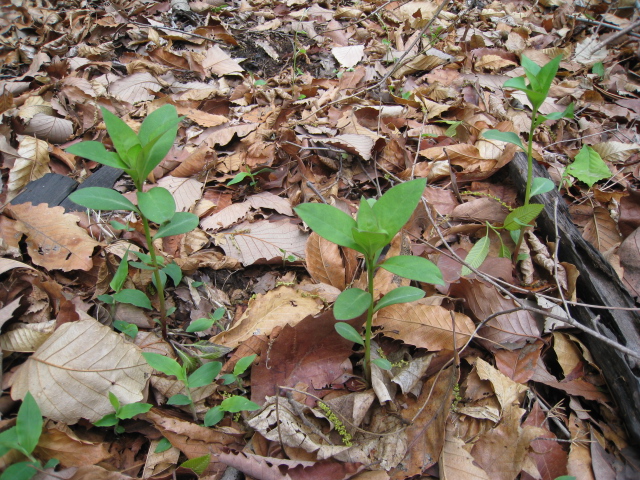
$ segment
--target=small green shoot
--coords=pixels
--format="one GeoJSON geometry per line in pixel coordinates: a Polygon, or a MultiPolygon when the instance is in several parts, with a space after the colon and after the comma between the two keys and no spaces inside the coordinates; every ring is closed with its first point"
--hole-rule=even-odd
{"type": "Polygon", "coordinates": [[[218,308],[207,318],[200,318],[194,321],[187,327],[186,332],[189,333],[200,332],[205,331],[209,329],[215,324],[219,324],[220,320],[223,318],[226,311],[224,308],[218,308]]]}
{"type": "Polygon", "coordinates": [[[203,456],[190,459],[182,463],[180,466],[192,470],[196,475],[201,476],[206,470],[210,463],[210,454],[208,454],[203,456]]]}
{"type": "Polygon", "coordinates": [[[240,384],[240,376],[245,373],[247,369],[251,366],[257,355],[253,354],[254,355],[243,357],[237,361],[234,367],[233,373],[229,374],[223,374],[221,377],[224,385],[229,385],[233,383],[237,383],[240,384]]]}
{"type": "Polygon", "coordinates": [[[250,185],[255,188],[258,184],[257,175],[258,175],[264,172],[272,172],[274,169],[267,168],[263,168],[257,171],[252,173],[247,166],[245,172],[240,172],[233,177],[233,179],[228,182],[227,185],[230,186],[241,182],[247,178],[251,178],[250,185]]]}
{"type": "Polygon", "coordinates": [[[16,425],[0,433],[0,456],[3,456],[11,450],[15,450],[26,457],[27,461],[21,461],[8,466],[0,476],[0,480],[29,480],[40,470],[53,467],[59,462],[55,458],[51,460],[44,466],[33,456],[33,452],[38,444],[44,423],[42,415],[37,403],[31,394],[27,392],[19,409],[16,421],[16,425]]]}
{"type": "Polygon", "coordinates": [[[164,452],[168,450],[173,446],[167,438],[162,438],[158,443],[154,451],[154,453],[160,453],[164,452]]]}
{"type": "Polygon", "coordinates": [[[106,416],[94,423],[95,426],[104,427],[115,426],[114,430],[118,434],[124,433],[125,429],[118,424],[120,420],[130,419],[139,414],[148,412],[153,406],[152,404],[138,402],[125,405],[121,405],[117,397],[111,392],[109,392],[109,398],[110,402],[114,408],[115,412],[106,416]]]}
{"type": "MultiPolygon", "coordinates": [[[[349,288],[340,294],[334,303],[334,317],[338,320],[347,320],[355,318],[367,312],[364,345],[364,365],[366,379],[371,380],[371,335],[373,313],[386,306],[418,300],[424,296],[425,292],[418,288],[409,286],[396,288],[374,303],[373,295],[375,270],[379,267],[405,278],[431,284],[444,284],[442,274],[436,265],[424,258],[404,255],[391,257],[379,262],[382,251],[410,218],[420,200],[427,180],[417,179],[394,186],[377,200],[361,198],[356,220],[337,208],[326,204],[312,203],[300,204],[294,209],[300,218],[314,231],[322,237],[340,246],[350,248],[363,254],[368,278],[367,291],[357,288],[349,288]]],[[[335,324],[337,332],[346,339],[361,344],[360,334],[349,324],[340,322],[335,324]]]]}
{"type": "MultiPolygon", "coordinates": [[[[155,167],[159,165],[173,145],[181,119],[173,105],[167,104],[157,109],[145,118],[137,134],[121,119],[105,108],[101,108],[106,127],[116,151],[108,152],[102,143],[95,141],[80,142],[67,148],[67,152],[105,165],[124,170],[132,179],[136,189],[137,206],[115,190],[99,187],[89,187],[77,190],[68,197],[77,204],[95,210],[121,210],[133,212],[139,216],[142,222],[149,255],[142,254],[143,260],[133,266],[153,271],[153,283],[157,289],[162,337],[167,340],[167,312],[165,304],[164,287],[168,275],[175,282],[182,275],[176,264],[166,265],[157,254],[153,245],[154,240],[189,232],[197,227],[199,220],[197,216],[188,212],[176,212],[175,200],[169,191],[161,187],[154,187],[145,192],[142,185],[155,167]],[[152,236],[150,222],[157,224],[158,228],[152,236]]],[[[124,302],[148,309],[152,308],[148,297],[142,292],[130,289],[121,289],[128,272],[128,263],[125,257],[121,263],[122,270],[118,269],[113,296],[101,296],[107,303],[124,302]]]]}

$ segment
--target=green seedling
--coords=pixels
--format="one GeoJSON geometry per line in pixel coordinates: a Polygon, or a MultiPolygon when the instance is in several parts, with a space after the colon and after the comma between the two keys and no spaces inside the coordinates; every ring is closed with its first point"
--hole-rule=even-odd
{"type": "Polygon", "coordinates": [[[18,412],[16,425],[0,433],[0,456],[3,456],[11,450],[15,450],[26,457],[27,461],[21,461],[8,466],[0,476],[0,480],[29,480],[40,470],[55,467],[59,462],[54,459],[49,460],[44,466],[32,455],[41,437],[44,422],[41,412],[33,396],[27,392],[18,412]]]}
{"type": "Polygon", "coordinates": [[[223,317],[226,311],[224,308],[218,308],[207,318],[200,318],[194,321],[187,327],[186,332],[191,333],[196,332],[200,332],[205,331],[211,328],[214,324],[218,324],[223,317]]]}
{"type": "Polygon", "coordinates": [[[229,385],[233,383],[240,385],[240,376],[245,373],[247,369],[251,366],[257,355],[253,354],[254,355],[243,357],[237,361],[234,367],[233,373],[229,374],[223,374],[221,377],[224,385],[229,385]]]}
{"type": "MultiPolygon", "coordinates": [[[[298,205],[295,210],[299,217],[314,231],[322,237],[338,245],[349,248],[361,253],[364,257],[367,274],[367,291],[357,288],[349,288],[340,294],[334,303],[334,315],[337,320],[347,320],[355,318],[367,312],[364,343],[360,334],[349,324],[342,322],[336,323],[336,331],[344,338],[364,346],[364,366],[366,379],[370,380],[371,333],[373,314],[383,307],[418,300],[424,296],[425,292],[419,288],[409,286],[396,288],[376,302],[373,298],[375,270],[380,267],[396,275],[420,282],[444,285],[442,274],[436,265],[424,258],[404,255],[391,257],[379,262],[382,251],[410,218],[420,200],[427,180],[417,179],[396,186],[390,189],[377,200],[361,198],[356,220],[337,208],[326,204],[310,203],[298,205]]],[[[389,366],[383,362],[382,367],[389,366]]]]}
{"type": "Polygon", "coordinates": [[[114,430],[118,434],[124,433],[125,429],[119,425],[120,420],[130,419],[139,414],[148,412],[153,406],[152,404],[138,402],[125,405],[121,405],[117,397],[111,392],[109,392],[109,398],[110,402],[114,408],[115,412],[111,414],[108,414],[101,419],[94,423],[95,426],[104,427],[114,426],[114,430]]]}
{"type": "Polygon", "coordinates": [[[211,453],[203,456],[190,459],[182,463],[180,466],[192,470],[197,476],[201,476],[205,471],[211,462],[211,453]]]}
{"type": "MultiPolygon", "coordinates": [[[[143,356],[150,366],[170,376],[174,376],[184,385],[186,394],[176,394],[168,399],[167,404],[181,406],[189,406],[195,423],[198,420],[191,390],[211,384],[218,375],[222,367],[222,363],[215,361],[204,364],[189,374],[191,362],[184,362],[182,366],[175,360],[160,354],[144,352],[143,356]]],[[[258,405],[241,396],[232,396],[225,399],[220,405],[209,410],[204,419],[205,426],[212,426],[219,422],[226,412],[239,412],[243,410],[256,410],[260,408],[258,405]]]]}
{"type": "Polygon", "coordinates": [[[539,114],[539,109],[547,98],[549,90],[557,72],[562,57],[558,56],[542,67],[523,55],[521,61],[526,77],[518,77],[507,80],[502,86],[521,91],[525,93],[532,109],[530,130],[526,147],[522,142],[518,135],[512,132],[502,132],[498,130],[488,130],[482,134],[485,139],[502,141],[516,145],[526,153],[528,163],[526,189],[524,199],[524,205],[515,209],[507,216],[503,227],[511,232],[517,246],[516,255],[524,237],[523,232],[535,219],[543,209],[543,205],[529,202],[532,196],[548,192],[555,188],[553,182],[546,178],[538,177],[533,180],[533,139],[535,130],[544,122],[550,120],[558,120],[562,118],[573,118],[573,102],[561,112],[555,112],[545,115],[539,114]]]}
{"type": "MultiPolygon", "coordinates": [[[[161,257],[157,255],[153,244],[154,240],[191,231],[197,227],[199,220],[197,216],[188,212],[176,212],[175,200],[169,191],[161,187],[155,187],[146,192],[143,191],[143,185],[147,177],[166,155],[172,146],[177,134],[178,125],[181,120],[174,105],[164,105],[146,117],[137,135],[123,120],[101,107],[105,124],[116,151],[108,152],[102,143],[94,141],[79,142],[66,149],[68,152],[108,166],[124,170],[132,179],[136,189],[137,206],[115,190],[99,187],[89,187],[78,190],[68,197],[77,204],[95,210],[121,210],[134,212],[141,218],[149,254],[135,252],[141,262],[131,262],[132,266],[153,271],[153,281],[158,294],[160,321],[163,338],[167,339],[167,316],[171,313],[166,311],[164,291],[167,276],[173,277],[174,284],[181,275],[180,269],[174,264],[165,265],[161,257]],[[152,234],[150,221],[158,225],[157,230],[152,234]]],[[[144,293],[133,290],[126,289],[117,291],[111,300],[129,303],[146,308],[152,308],[149,300],[144,293]]],[[[124,279],[120,277],[119,282],[123,283],[124,279]]]]}
{"type": "Polygon", "coordinates": [[[231,185],[236,184],[241,182],[247,178],[249,178],[252,180],[248,183],[253,187],[256,187],[258,183],[257,179],[257,175],[258,175],[264,172],[272,172],[274,169],[267,168],[263,168],[257,171],[252,173],[247,166],[245,172],[240,172],[233,177],[233,179],[228,182],[227,185],[231,185]]]}

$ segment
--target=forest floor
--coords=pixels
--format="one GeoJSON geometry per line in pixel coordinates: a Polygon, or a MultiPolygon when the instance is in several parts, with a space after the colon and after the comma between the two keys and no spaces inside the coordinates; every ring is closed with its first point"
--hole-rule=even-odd
{"type": "MultiPolygon", "coordinates": [[[[521,63],[544,66],[560,55],[559,69],[537,112],[553,118],[534,128],[532,156],[542,165],[567,206],[571,221],[611,268],[637,315],[640,292],[640,81],[638,11],[633,0],[576,2],[559,0],[318,2],[257,0],[149,1],[13,0],[0,6],[0,168],[3,182],[0,197],[0,345],[3,355],[0,436],[0,469],[31,461],[20,475],[16,467],[1,478],[80,479],[178,478],[347,479],[553,480],[566,474],[580,480],[640,478],[640,460],[632,426],[604,373],[586,344],[597,332],[571,325],[574,308],[593,301],[579,286],[588,274],[563,259],[563,243],[539,228],[530,228],[516,256],[513,221],[525,199],[508,165],[521,154],[515,144],[482,136],[491,128],[510,133],[527,144],[533,113],[526,93],[502,84],[525,74],[521,63]],[[306,202],[329,204],[352,216],[363,198],[376,199],[392,187],[417,178],[427,182],[420,204],[383,256],[412,255],[434,262],[443,282],[417,283],[380,268],[375,273],[374,301],[400,287],[417,286],[423,299],[382,307],[374,316],[372,355],[390,361],[391,371],[373,365],[370,380],[363,367],[363,347],[337,334],[332,306],[342,290],[368,286],[361,255],[312,233],[292,209],[306,202]],[[68,194],[93,175],[115,174],[107,185],[136,202],[132,178],[65,150],[83,140],[102,142],[110,151],[121,139],[108,136],[101,108],[108,109],[136,132],[147,115],[168,104],[182,117],[172,149],[148,177],[144,190],[159,186],[171,192],[178,210],[199,216],[197,229],[154,241],[160,258],[181,268],[166,284],[167,338],[158,329],[160,303],[150,272],[142,263],[148,250],[143,225],[133,212],[85,210],[67,201],[68,194]],[[177,372],[153,370],[140,352],[157,353],[179,361],[177,372]],[[202,366],[216,379],[186,387],[180,376],[202,366]],[[118,294],[122,287],[144,293],[147,304],[118,294]],[[93,425],[110,414],[111,427],[93,425]],[[127,273],[118,268],[126,257],[131,261],[127,273]],[[33,396],[44,421],[27,400],[33,396]]],[[[365,320],[360,316],[349,322],[358,330],[365,320]]]]}

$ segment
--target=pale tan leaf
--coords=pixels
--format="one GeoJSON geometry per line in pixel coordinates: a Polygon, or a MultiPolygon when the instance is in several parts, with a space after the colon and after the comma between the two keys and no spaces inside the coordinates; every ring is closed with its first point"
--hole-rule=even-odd
{"type": "Polygon", "coordinates": [[[528,389],[525,385],[515,382],[482,359],[478,358],[475,364],[475,369],[478,375],[481,380],[488,380],[492,385],[497,398],[503,410],[515,405],[519,405],[522,401],[525,393],[528,389]]]}
{"type": "Polygon", "coordinates": [[[247,198],[247,202],[253,209],[268,209],[273,210],[281,214],[289,216],[295,216],[289,200],[278,196],[268,192],[261,192],[247,198]]]}
{"type": "Polygon", "coordinates": [[[216,45],[208,49],[202,61],[202,66],[208,74],[213,74],[219,76],[234,74],[238,74],[244,71],[243,69],[237,61],[233,59],[218,46],[216,45]]]}
{"type": "Polygon", "coordinates": [[[553,332],[554,342],[553,347],[562,370],[565,377],[569,375],[579,364],[582,360],[582,353],[576,344],[572,341],[568,335],[560,332],[553,332]]]}
{"type": "Polygon", "coordinates": [[[617,229],[617,224],[611,217],[608,210],[602,207],[595,207],[594,214],[589,220],[583,231],[582,237],[592,244],[602,253],[606,252],[617,246],[621,243],[622,238],[617,229]]]}
{"type": "Polygon", "coordinates": [[[608,141],[593,145],[592,147],[601,157],[605,161],[616,163],[622,163],[629,159],[630,156],[640,151],[640,145],[636,143],[625,143],[613,141],[608,141]]]}
{"type": "Polygon", "coordinates": [[[64,207],[57,207],[49,208],[47,204],[41,204],[35,207],[29,203],[17,205],[12,205],[9,209],[17,221],[15,229],[27,235],[27,249],[33,263],[48,269],[59,269],[64,271],[79,270],[89,270],[93,267],[92,254],[95,247],[99,245],[86,231],[77,225],[79,218],[71,214],[64,214],[64,207]]]}
{"type": "Polygon", "coordinates": [[[82,418],[94,422],[114,410],[107,397],[110,391],[124,404],[140,401],[143,397],[142,391],[152,370],[142,356],[139,349],[109,328],[92,319],[62,324],[53,334],[20,368],[14,378],[11,394],[13,399],[22,399],[28,390],[34,397],[45,417],[72,425],[82,418]]]}
{"type": "MultiPolygon", "coordinates": [[[[432,306],[416,304],[398,304],[381,309],[374,321],[374,325],[383,327],[385,335],[402,340],[406,343],[432,351],[443,350],[453,350],[453,337],[451,316],[449,310],[439,306],[432,306]]],[[[462,348],[476,328],[470,318],[463,314],[455,312],[456,338],[456,348],[462,348]]]]}
{"type": "Polygon", "coordinates": [[[444,65],[453,61],[454,57],[434,48],[430,48],[423,54],[421,54],[412,59],[397,70],[392,76],[397,79],[410,75],[418,71],[429,71],[440,65],[444,65]]]}
{"type": "Polygon", "coordinates": [[[225,124],[215,127],[208,128],[202,135],[207,145],[214,147],[217,145],[223,146],[228,144],[233,138],[235,134],[239,137],[244,137],[258,128],[258,123],[245,123],[243,124],[229,126],[225,124]]]}
{"type": "Polygon", "coordinates": [[[15,260],[4,258],[0,258],[0,274],[4,273],[15,268],[25,268],[35,270],[32,266],[26,264],[15,260]]]}
{"type": "Polygon", "coordinates": [[[35,95],[37,96],[32,96],[26,99],[24,104],[18,109],[18,117],[26,124],[37,114],[53,115],[54,111],[50,102],[45,101],[41,96],[35,95]]]}
{"type": "MultiPolygon", "coordinates": [[[[0,329],[8,321],[14,317],[14,312],[20,307],[21,299],[23,297],[17,297],[16,299],[5,305],[0,308],[0,329]]],[[[0,335],[0,340],[2,338],[0,335]]]]}
{"type": "Polygon", "coordinates": [[[34,352],[49,338],[55,329],[56,324],[56,320],[46,321],[45,322],[21,324],[16,328],[14,328],[0,335],[0,350],[7,352],[34,352]]]}
{"type": "Polygon", "coordinates": [[[35,138],[30,136],[25,136],[21,141],[18,148],[18,155],[19,155],[9,173],[8,194],[8,199],[10,200],[16,197],[20,190],[24,188],[27,184],[44,176],[45,174],[50,173],[48,146],[47,142],[35,138]]]}
{"type": "Polygon", "coordinates": [[[214,149],[205,143],[203,143],[188,155],[175,169],[170,172],[172,176],[182,178],[187,178],[204,174],[217,163],[217,155],[214,149]]]}
{"type": "Polygon", "coordinates": [[[54,458],[60,461],[61,466],[66,467],[79,467],[85,465],[94,465],[105,460],[111,456],[105,443],[100,442],[96,443],[79,438],[67,425],[60,423],[53,425],[50,421],[46,425],[39,440],[35,452],[38,457],[42,459],[47,459],[54,458]]]}
{"type": "Polygon", "coordinates": [[[203,127],[213,127],[226,123],[230,120],[222,115],[215,115],[193,108],[189,108],[182,106],[178,106],[177,111],[179,115],[183,115],[199,125],[203,127]]]}
{"type": "Polygon", "coordinates": [[[456,480],[460,479],[473,480],[491,480],[485,471],[474,463],[474,459],[468,451],[464,447],[465,444],[463,440],[455,436],[454,428],[447,428],[443,450],[440,459],[440,467],[443,480],[456,480]]]}
{"type": "Polygon", "coordinates": [[[311,276],[318,282],[334,286],[340,290],[344,290],[346,285],[346,270],[340,252],[340,248],[335,244],[312,232],[308,239],[305,252],[307,269],[311,276]]]}
{"type": "Polygon", "coordinates": [[[109,93],[118,99],[132,104],[153,100],[155,97],[152,92],[160,91],[162,87],[158,80],[152,74],[146,73],[137,73],[117,80],[109,85],[109,93]]]}
{"type": "MultiPolygon", "coordinates": [[[[516,66],[516,63],[510,60],[504,58],[498,55],[490,55],[483,55],[480,59],[475,62],[475,68],[478,70],[486,69],[491,71],[496,72],[504,68],[512,66],[516,66]]],[[[521,38],[518,34],[517,36],[521,38]]]]}
{"type": "Polygon", "coordinates": [[[337,47],[331,48],[331,52],[342,67],[349,69],[354,67],[358,63],[362,60],[364,53],[364,45],[349,45],[351,46],[337,47]]]}
{"type": "Polygon", "coordinates": [[[228,228],[245,217],[252,207],[246,202],[242,202],[240,203],[235,203],[224,208],[220,211],[210,216],[203,219],[200,224],[202,228],[207,231],[212,232],[228,228]]]}
{"type": "Polygon", "coordinates": [[[268,335],[276,327],[281,327],[287,324],[293,326],[309,315],[314,315],[323,309],[321,304],[303,292],[299,292],[290,287],[282,286],[263,294],[259,294],[255,299],[251,301],[248,308],[229,330],[223,332],[211,339],[212,343],[225,346],[233,349],[252,336],[259,334],[268,335]]]}
{"type": "Polygon", "coordinates": [[[171,176],[166,176],[158,181],[158,185],[168,190],[174,197],[176,204],[176,211],[179,212],[191,211],[192,206],[201,198],[204,184],[194,179],[183,178],[179,178],[171,176]]]}
{"type": "Polygon", "coordinates": [[[68,140],[73,134],[73,124],[70,120],[59,118],[41,113],[37,113],[31,120],[25,129],[25,133],[38,138],[43,138],[52,143],[61,144],[68,140]]]}
{"type": "MultiPolygon", "coordinates": [[[[150,443],[148,452],[146,456],[144,469],[142,478],[150,478],[161,474],[165,472],[169,469],[173,469],[179,462],[180,450],[173,446],[167,450],[157,453],[155,451],[161,440],[152,440],[150,443]]],[[[208,9],[210,9],[211,5],[207,5],[208,9]]]]}
{"type": "Polygon", "coordinates": [[[374,145],[374,141],[369,136],[354,134],[345,134],[322,140],[327,144],[339,147],[350,153],[359,155],[361,157],[365,160],[369,160],[371,157],[371,151],[374,145]]]}
{"type": "Polygon", "coordinates": [[[224,240],[218,245],[224,250],[226,255],[239,260],[246,266],[254,264],[259,261],[268,262],[281,259],[289,255],[293,255],[300,259],[304,259],[306,242],[308,235],[302,232],[297,225],[286,219],[271,222],[263,220],[252,223],[244,222],[231,229],[218,235],[224,240]]]}
{"type": "Polygon", "coordinates": [[[587,37],[575,46],[575,53],[573,57],[573,61],[577,62],[587,67],[590,67],[597,63],[605,60],[609,56],[609,52],[607,48],[600,48],[600,42],[596,34],[587,37]]]}
{"type": "Polygon", "coordinates": [[[627,237],[621,245],[619,249],[620,262],[624,268],[624,276],[623,280],[632,295],[640,298],[640,228],[637,228],[632,234],[627,237]]]}

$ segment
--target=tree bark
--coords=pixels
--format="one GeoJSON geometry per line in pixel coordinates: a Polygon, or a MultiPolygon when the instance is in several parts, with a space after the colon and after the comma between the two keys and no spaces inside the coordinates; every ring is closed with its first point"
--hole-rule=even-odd
{"type": "MultiPolygon", "coordinates": [[[[580,273],[577,285],[577,291],[580,302],[608,307],[638,307],[611,266],[593,245],[584,240],[580,232],[572,222],[567,205],[556,189],[547,193],[534,197],[533,201],[544,204],[544,209],[536,220],[537,227],[548,240],[559,241],[559,258],[576,266],[580,273]],[[559,239],[555,238],[555,220],[556,216],[559,239]],[[554,206],[557,201],[557,216],[554,206]]],[[[640,445],[640,366],[638,359],[631,357],[587,334],[582,339],[591,352],[602,372],[620,412],[624,424],[630,437],[631,442],[640,445]]],[[[640,352],[640,314],[636,311],[614,310],[610,308],[598,309],[575,306],[571,308],[572,316],[582,324],[633,350],[640,352]]],[[[524,193],[527,177],[527,157],[519,151],[509,165],[509,171],[518,189],[524,193]]],[[[534,177],[549,177],[545,168],[534,161],[534,177]]]]}

